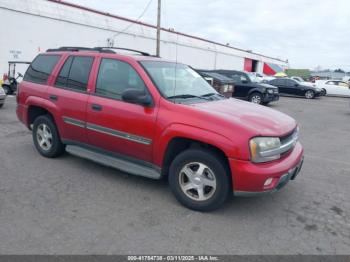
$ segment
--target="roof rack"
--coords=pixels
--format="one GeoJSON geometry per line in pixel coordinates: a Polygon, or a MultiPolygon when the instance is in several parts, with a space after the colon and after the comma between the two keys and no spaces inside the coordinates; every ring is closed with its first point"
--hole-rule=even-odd
{"type": "Polygon", "coordinates": [[[116,53],[110,49],[120,50],[130,51],[133,52],[138,53],[144,56],[151,56],[150,54],[142,51],[127,48],[111,47],[98,47],[90,48],[86,47],[68,46],[63,46],[65,47],[61,47],[53,49],[47,49],[46,52],[59,52],[70,51],[74,52],[85,51],[99,52],[104,53],[116,53]]]}
{"type": "Polygon", "coordinates": [[[135,52],[140,54],[144,56],[152,56],[149,53],[133,49],[126,48],[114,47],[95,47],[95,49],[100,50],[106,50],[110,49],[121,50],[135,52]]]}
{"type": "Polygon", "coordinates": [[[75,52],[84,51],[92,51],[99,52],[101,51],[93,48],[84,47],[70,46],[63,46],[65,47],[61,47],[53,49],[49,49],[45,52],[55,52],[72,51],[77,51],[75,52]]]}

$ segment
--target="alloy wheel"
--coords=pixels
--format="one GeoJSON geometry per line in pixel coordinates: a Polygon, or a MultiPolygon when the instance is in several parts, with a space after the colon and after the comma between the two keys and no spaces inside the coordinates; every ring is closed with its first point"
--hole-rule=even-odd
{"type": "Polygon", "coordinates": [[[251,97],[251,101],[252,103],[261,104],[261,97],[258,95],[254,95],[251,97]]]}
{"type": "Polygon", "coordinates": [[[37,140],[38,143],[41,148],[46,151],[50,150],[52,146],[52,133],[48,125],[47,125],[43,123],[38,126],[36,134],[37,140]]]}
{"type": "Polygon", "coordinates": [[[198,162],[192,162],[184,166],[180,172],[179,178],[179,182],[181,189],[185,195],[193,200],[198,201],[204,201],[210,199],[216,191],[216,184],[217,186],[215,175],[213,171],[206,165],[202,163],[198,162]]]}
{"type": "Polygon", "coordinates": [[[310,99],[314,97],[314,96],[313,92],[309,90],[309,92],[308,90],[305,94],[306,98],[310,99]]]}

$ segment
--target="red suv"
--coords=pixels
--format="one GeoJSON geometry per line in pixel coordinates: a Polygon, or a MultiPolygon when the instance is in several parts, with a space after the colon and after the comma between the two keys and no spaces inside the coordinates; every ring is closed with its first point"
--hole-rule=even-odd
{"type": "Polygon", "coordinates": [[[303,160],[303,149],[298,140],[298,128],[295,120],[284,114],[268,108],[231,98],[226,98],[219,94],[196,72],[189,66],[154,57],[142,52],[118,54],[114,51],[122,48],[89,48],[64,47],[56,49],[50,49],[36,57],[28,69],[20,86],[17,98],[18,103],[17,112],[18,118],[32,131],[34,144],[39,153],[46,157],[56,157],[67,151],[72,154],[136,175],[157,179],[167,176],[172,190],[179,202],[191,209],[205,211],[216,209],[226,200],[230,192],[237,196],[274,192],[282,187],[290,180],[294,179],[300,170],[303,160]]]}

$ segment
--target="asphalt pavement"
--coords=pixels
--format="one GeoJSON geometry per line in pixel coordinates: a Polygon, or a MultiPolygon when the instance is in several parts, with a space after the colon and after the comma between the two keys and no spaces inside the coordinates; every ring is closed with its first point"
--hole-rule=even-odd
{"type": "Polygon", "coordinates": [[[17,119],[15,112],[16,105],[14,97],[8,97],[4,108],[0,109],[0,254],[192,254],[350,254],[350,99],[324,97],[312,100],[282,97],[277,103],[272,103],[270,107],[288,114],[295,118],[300,124],[301,141],[305,149],[305,161],[301,173],[282,190],[272,195],[252,198],[233,198],[222,208],[212,213],[200,213],[189,210],[180,205],[172,195],[166,181],[156,181],[126,174],[68,154],[56,159],[47,159],[40,156],[33,146],[31,134],[17,119]]]}

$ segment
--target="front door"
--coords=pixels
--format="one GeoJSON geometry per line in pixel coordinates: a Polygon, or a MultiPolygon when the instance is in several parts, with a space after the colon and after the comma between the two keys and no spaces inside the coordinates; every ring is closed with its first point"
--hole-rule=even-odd
{"type": "Polygon", "coordinates": [[[127,89],[138,89],[148,93],[146,85],[133,67],[127,62],[115,59],[107,58],[102,58],[100,62],[95,88],[95,93],[90,96],[87,105],[87,131],[89,144],[114,153],[117,153],[149,162],[152,162],[152,147],[154,136],[156,116],[156,107],[147,107],[122,101],[121,96],[122,92],[127,89]]]}

